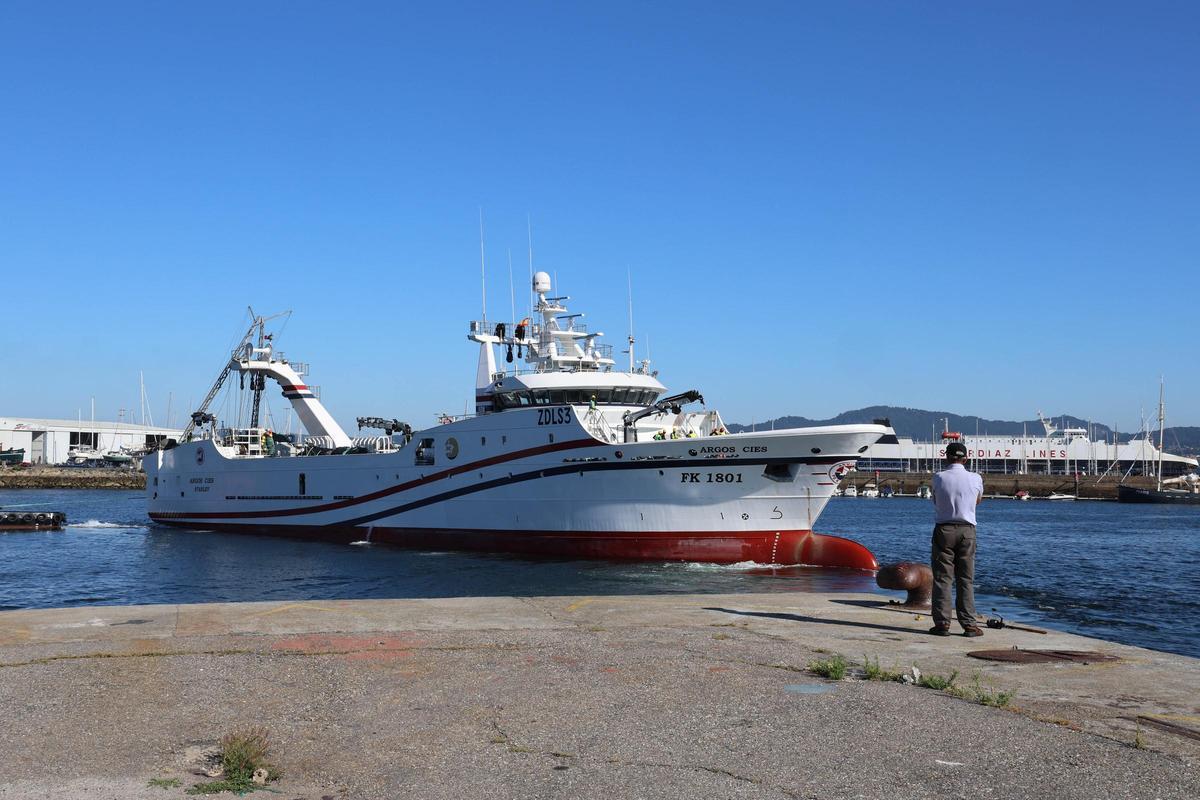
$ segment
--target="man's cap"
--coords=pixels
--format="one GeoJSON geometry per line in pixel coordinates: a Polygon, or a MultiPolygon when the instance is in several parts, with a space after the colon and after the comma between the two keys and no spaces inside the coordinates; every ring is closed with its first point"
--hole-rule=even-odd
{"type": "Polygon", "coordinates": [[[966,457],[968,452],[964,444],[957,442],[952,442],[947,446],[946,453],[946,460],[953,460],[966,457]]]}

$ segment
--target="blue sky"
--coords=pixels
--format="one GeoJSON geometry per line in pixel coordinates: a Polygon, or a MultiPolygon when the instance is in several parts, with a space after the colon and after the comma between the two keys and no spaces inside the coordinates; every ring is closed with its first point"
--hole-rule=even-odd
{"type": "Polygon", "coordinates": [[[797,414],[818,417],[878,402],[1016,419],[1069,412],[1131,430],[1156,401],[1159,374],[1167,376],[1169,423],[1200,425],[1196,335],[1200,230],[1200,7],[1190,3],[922,3],[589,4],[211,3],[188,10],[172,4],[10,2],[0,6],[0,292],[9,321],[0,332],[0,415],[73,417],[95,395],[98,418],[138,405],[138,371],[144,371],[156,418],[204,395],[246,310],[294,310],[280,345],[292,357],[308,361],[335,417],[375,414],[427,424],[439,410],[460,411],[472,390],[476,354],[464,333],[480,307],[478,211],[485,213],[491,318],[510,307],[506,252],[511,248],[519,302],[527,286],[526,216],[533,217],[534,258],[619,349],[626,327],[626,269],[633,277],[637,334],[670,388],[699,388],[730,422],[797,414]]]}

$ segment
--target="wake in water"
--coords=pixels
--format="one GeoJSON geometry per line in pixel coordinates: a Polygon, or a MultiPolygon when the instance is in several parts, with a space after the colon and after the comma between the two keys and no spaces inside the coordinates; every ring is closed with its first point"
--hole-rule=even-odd
{"type": "MultiPolygon", "coordinates": [[[[791,564],[761,563],[753,561],[746,561],[729,564],[721,564],[701,562],[684,562],[683,567],[688,570],[703,571],[713,571],[720,572],[724,571],[747,572],[758,570],[770,570],[804,568],[823,569],[817,566],[801,564],[791,564]]],[[[667,562],[668,567],[678,562],[667,562]]]]}
{"type": "Polygon", "coordinates": [[[140,524],[127,524],[110,522],[106,522],[94,519],[90,519],[81,523],[68,523],[67,528],[94,529],[116,529],[139,530],[146,530],[148,526],[140,524]]]}

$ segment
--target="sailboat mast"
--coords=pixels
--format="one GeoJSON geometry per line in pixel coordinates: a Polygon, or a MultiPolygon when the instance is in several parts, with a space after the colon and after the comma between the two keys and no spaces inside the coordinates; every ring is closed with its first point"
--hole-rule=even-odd
{"type": "Polygon", "coordinates": [[[1158,447],[1157,487],[1158,491],[1162,491],[1162,473],[1165,419],[1164,394],[1164,381],[1160,376],[1160,391],[1159,414],[1160,431],[1158,447]]]}

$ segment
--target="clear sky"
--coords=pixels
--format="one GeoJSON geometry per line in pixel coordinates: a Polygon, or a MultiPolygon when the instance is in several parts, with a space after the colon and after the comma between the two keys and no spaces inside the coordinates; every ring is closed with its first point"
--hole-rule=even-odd
{"type": "Polygon", "coordinates": [[[328,407],[347,425],[359,413],[403,418],[424,427],[439,410],[461,411],[472,392],[476,353],[464,334],[480,310],[478,209],[485,215],[490,317],[510,315],[507,252],[511,248],[519,309],[527,283],[526,219],[532,217],[535,260],[619,351],[626,328],[626,269],[632,271],[637,335],[671,389],[699,388],[728,421],[749,422],[791,413],[819,417],[868,404],[896,404],[1013,419],[1068,412],[1133,430],[1166,376],[1169,424],[1200,424],[1200,374],[1196,330],[1200,298],[1200,5],[1191,2],[484,3],[73,3],[8,1],[0,9],[0,415],[73,417],[95,397],[98,418],[138,406],[138,373],[143,370],[156,419],[202,397],[252,305],[259,311],[294,310],[280,345],[291,357],[311,362],[328,407]]]}

